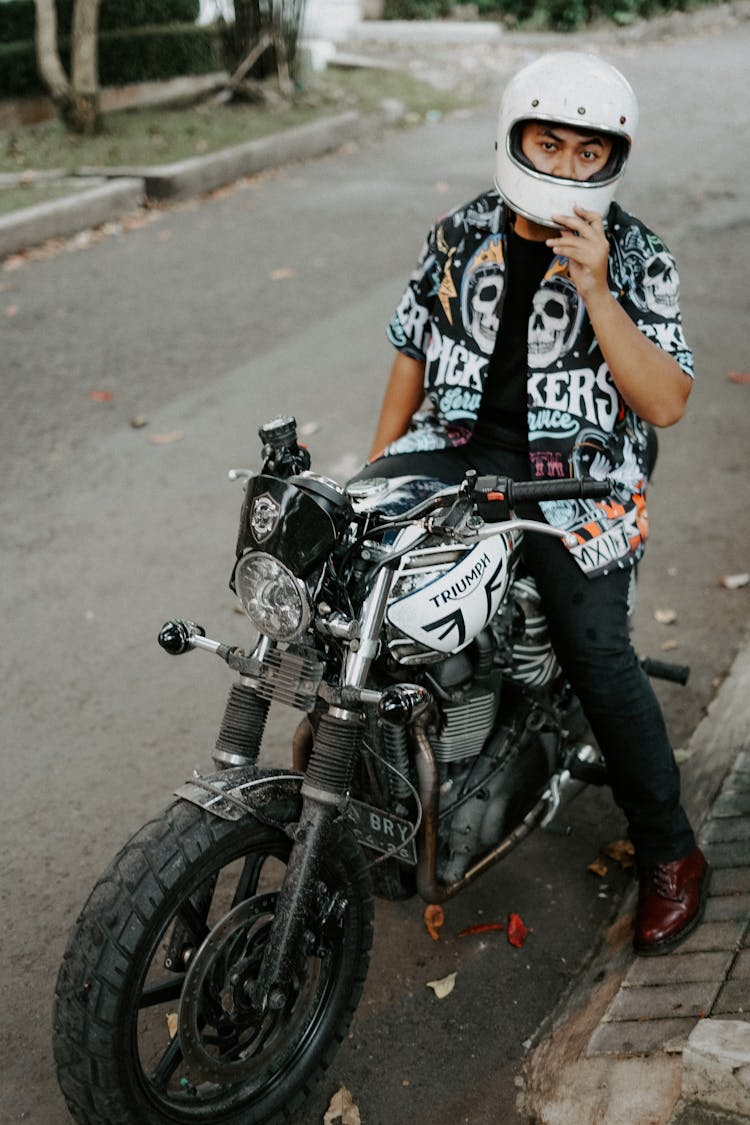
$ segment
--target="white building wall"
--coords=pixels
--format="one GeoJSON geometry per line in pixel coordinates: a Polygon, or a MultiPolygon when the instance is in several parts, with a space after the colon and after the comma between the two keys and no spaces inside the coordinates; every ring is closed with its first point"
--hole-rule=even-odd
{"type": "MultiPolygon", "coordinates": [[[[362,17],[364,0],[307,0],[305,13],[304,34],[306,38],[317,38],[331,40],[341,39],[362,17]]],[[[233,16],[233,0],[201,0],[200,23],[211,23],[220,13],[229,18],[233,16]]]]}

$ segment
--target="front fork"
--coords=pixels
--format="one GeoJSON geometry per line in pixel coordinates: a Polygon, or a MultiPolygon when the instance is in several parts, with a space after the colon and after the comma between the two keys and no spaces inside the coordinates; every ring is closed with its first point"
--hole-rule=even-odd
{"type": "MultiPolygon", "coordinates": [[[[331,707],[321,716],[301,789],[303,802],[285,877],[279,892],[276,909],[253,998],[253,1005],[260,1010],[284,1008],[292,985],[294,965],[303,937],[305,922],[311,911],[316,890],[320,857],[333,821],[344,811],[359,750],[364,718],[360,706],[337,706],[331,707]]],[[[351,641],[343,672],[340,694],[351,699],[363,692],[372,660],[376,656],[388,598],[394,578],[393,569],[385,567],[378,574],[360,615],[357,639],[351,641]]]]}

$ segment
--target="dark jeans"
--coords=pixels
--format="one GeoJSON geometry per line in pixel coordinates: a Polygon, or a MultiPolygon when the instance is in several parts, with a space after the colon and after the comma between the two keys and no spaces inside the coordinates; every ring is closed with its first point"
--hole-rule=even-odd
{"type": "MultiPolygon", "coordinates": [[[[660,705],[633,649],[629,636],[628,593],[632,572],[628,568],[589,580],[559,539],[527,533],[524,546],[526,563],[538,586],[556,655],[579,699],[605,759],[614,798],[625,814],[640,868],[683,858],[695,845],[694,835],[680,802],[680,780],[660,705]]],[[[528,474],[528,458],[518,451],[501,449],[482,433],[461,447],[425,453],[397,455],[380,459],[358,474],[357,478],[413,474],[434,476],[449,484],[461,482],[467,468],[524,479],[528,474]]]]}

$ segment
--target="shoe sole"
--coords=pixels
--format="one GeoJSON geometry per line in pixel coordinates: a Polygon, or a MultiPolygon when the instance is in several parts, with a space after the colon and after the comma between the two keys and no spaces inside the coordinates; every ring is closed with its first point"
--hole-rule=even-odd
{"type": "Polygon", "coordinates": [[[639,946],[634,941],[633,946],[635,954],[643,957],[656,956],[661,956],[669,953],[680,944],[695,930],[702,920],[705,910],[712,874],[712,867],[708,865],[705,872],[702,884],[699,904],[696,913],[682,929],[670,937],[645,946],[639,946]]]}

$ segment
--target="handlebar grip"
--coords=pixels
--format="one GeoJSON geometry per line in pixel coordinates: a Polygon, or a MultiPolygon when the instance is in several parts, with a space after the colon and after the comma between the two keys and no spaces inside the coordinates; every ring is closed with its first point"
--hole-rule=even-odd
{"type": "Polygon", "coordinates": [[[478,477],[473,484],[474,493],[483,502],[502,504],[508,511],[517,503],[561,499],[603,499],[610,495],[613,485],[607,478],[603,481],[584,479],[547,480],[535,481],[515,481],[509,478],[494,476],[478,477]]]}
{"type": "Polygon", "coordinates": [[[511,497],[513,502],[561,499],[577,499],[581,498],[602,499],[610,495],[612,488],[611,481],[567,479],[565,480],[547,480],[532,482],[512,482],[511,497]]]}
{"type": "Polygon", "coordinates": [[[677,683],[683,686],[687,684],[690,672],[689,666],[655,660],[648,658],[643,658],[640,665],[649,677],[677,683]]]}

